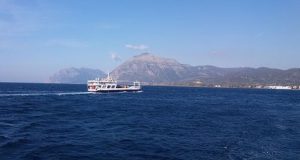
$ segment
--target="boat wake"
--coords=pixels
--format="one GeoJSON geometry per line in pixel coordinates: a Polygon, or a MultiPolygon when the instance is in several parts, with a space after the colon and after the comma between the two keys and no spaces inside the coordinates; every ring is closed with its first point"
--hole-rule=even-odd
{"type": "Polygon", "coordinates": [[[0,97],[6,97],[23,96],[56,96],[73,95],[80,95],[93,94],[95,93],[89,92],[36,92],[34,93],[0,93],[0,97]]]}

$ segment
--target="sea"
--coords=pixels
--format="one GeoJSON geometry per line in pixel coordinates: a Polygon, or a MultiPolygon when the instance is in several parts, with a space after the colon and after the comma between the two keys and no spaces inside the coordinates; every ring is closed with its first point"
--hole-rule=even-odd
{"type": "Polygon", "coordinates": [[[178,87],[162,87],[144,86],[142,92],[134,93],[93,93],[87,92],[86,85],[62,84],[4,83],[0,83],[0,160],[120,160],[266,160],[300,160],[300,91],[292,90],[237,89],[178,87]]]}

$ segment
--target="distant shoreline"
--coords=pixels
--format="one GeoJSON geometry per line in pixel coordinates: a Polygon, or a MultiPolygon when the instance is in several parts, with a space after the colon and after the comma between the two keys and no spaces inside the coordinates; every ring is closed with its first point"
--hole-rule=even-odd
{"type": "MultiPolygon", "coordinates": [[[[172,84],[174,85],[160,84],[145,84],[141,86],[160,87],[182,87],[199,88],[207,88],[224,89],[249,89],[266,90],[300,90],[300,86],[296,86],[299,88],[282,89],[270,88],[263,87],[259,88],[254,87],[250,87],[240,86],[242,87],[234,86],[220,86],[216,87],[212,86],[208,86],[202,85],[203,86],[191,85],[180,85],[172,84]]],[[[38,82],[0,82],[0,84],[35,84],[52,85],[87,85],[84,83],[56,83],[38,82]]],[[[272,86],[270,85],[265,85],[268,86],[272,86]]],[[[278,86],[280,86],[279,84],[278,86]]]]}

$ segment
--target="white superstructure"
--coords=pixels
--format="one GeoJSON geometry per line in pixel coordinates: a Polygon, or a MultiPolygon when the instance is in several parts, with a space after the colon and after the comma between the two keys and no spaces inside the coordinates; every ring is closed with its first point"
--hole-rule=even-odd
{"type": "Polygon", "coordinates": [[[292,89],[292,87],[290,86],[266,86],[265,88],[269,89],[273,89],[286,90],[292,89]]]}
{"type": "Polygon", "coordinates": [[[88,80],[87,84],[88,90],[88,91],[93,92],[119,92],[130,91],[132,92],[137,91],[141,91],[141,87],[142,89],[140,82],[137,81],[132,83],[133,84],[125,84],[121,85],[117,83],[117,81],[110,77],[109,73],[107,77],[102,79],[98,78],[97,78],[94,80],[88,80]]]}

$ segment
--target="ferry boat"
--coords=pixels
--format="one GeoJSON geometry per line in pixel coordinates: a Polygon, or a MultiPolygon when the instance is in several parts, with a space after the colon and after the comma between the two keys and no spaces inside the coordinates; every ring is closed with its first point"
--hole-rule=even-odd
{"type": "Polygon", "coordinates": [[[125,84],[127,83],[122,84],[118,84],[117,81],[110,77],[109,73],[107,77],[102,79],[98,78],[97,78],[94,80],[88,80],[87,84],[87,88],[89,92],[136,92],[141,91],[142,88],[140,82],[136,81],[131,84],[125,84]]]}

